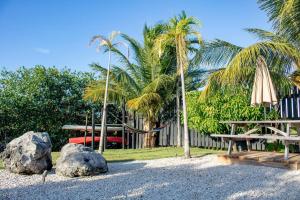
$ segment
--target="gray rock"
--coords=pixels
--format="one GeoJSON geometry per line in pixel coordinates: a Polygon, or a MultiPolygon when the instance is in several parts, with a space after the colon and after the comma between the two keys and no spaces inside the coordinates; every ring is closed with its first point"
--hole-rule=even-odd
{"type": "Polygon", "coordinates": [[[51,170],[52,166],[51,150],[52,146],[48,133],[44,132],[36,132],[30,131],[15,139],[8,143],[3,153],[3,157],[5,168],[11,172],[21,174],[40,174],[47,170],[51,170]]]}
{"type": "Polygon", "coordinates": [[[104,173],[108,171],[107,163],[102,155],[94,151],[90,148],[80,144],[75,144],[69,143],[62,148],[60,156],[56,164],[56,172],[57,174],[70,177],[87,176],[98,175],[96,174],[104,173]]]}

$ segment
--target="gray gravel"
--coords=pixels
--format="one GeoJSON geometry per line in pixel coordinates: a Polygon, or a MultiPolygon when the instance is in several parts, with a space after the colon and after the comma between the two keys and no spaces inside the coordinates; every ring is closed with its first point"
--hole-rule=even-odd
{"type": "Polygon", "coordinates": [[[92,177],[80,178],[66,178],[55,175],[53,171],[48,175],[44,184],[41,183],[41,175],[26,176],[11,174],[4,170],[0,171],[0,200],[15,199],[68,199],[72,200],[79,199],[290,199],[300,199],[300,172],[274,168],[257,166],[237,165],[222,165],[217,162],[215,155],[206,156],[187,160],[182,158],[171,158],[155,160],[114,163],[109,164],[109,173],[102,175],[92,177]]]}

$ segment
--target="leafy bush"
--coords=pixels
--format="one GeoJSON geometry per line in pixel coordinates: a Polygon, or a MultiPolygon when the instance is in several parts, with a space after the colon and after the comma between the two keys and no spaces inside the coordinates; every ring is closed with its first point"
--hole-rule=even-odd
{"type": "Polygon", "coordinates": [[[55,67],[47,68],[41,66],[37,66],[29,69],[21,68],[14,72],[11,72],[3,69],[0,73],[0,143],[7,142],[16,137],[28,131],[47,131],[50,135],[55,150],[59,149],[62,144],[66,143],[68,137],[65,131],[61,131],[62,125],[73,123],[84,124],[84,119],[83,115],[85,111],[95,107],[99,109],[99,105],[88,104],[82,100],[82,95],[84,88],[94,77],[93,73],[72,72],[67,69],[59,70],[55,67]]]}
{"type": "MultiPolygon", "coordinates": [[[[204,101],[199,100],[200,91],[191,92],[187,94],[187,101],[188,119],[189,127],[197,130],[205,134],[214,133],[226,133],[229,131],[229,127],[225,125],[219,123],[219,121],[224,120],[264,120],[264,114],[263,107],[256,107],[250,106],[250,90],[243,88],[228,88],[224,90],[213,95],[209,97],[204,101]]],[[[278,118],[277,112],[273,109],[272,111],[268,111],[266,117],[268,119],[274,119],[278,118]]]]}

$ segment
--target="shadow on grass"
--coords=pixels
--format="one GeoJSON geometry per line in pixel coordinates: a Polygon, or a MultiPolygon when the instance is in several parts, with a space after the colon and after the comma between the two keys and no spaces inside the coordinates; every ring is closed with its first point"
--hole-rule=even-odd
{"type": "Polygon", "coordinates": [[[208,155],[212,155],[216,153],[205,153],[200,155],[191,156],[191,158],[200,158],[208,155]]]}
{"type": "Polygon", "coordinates": [[[121,159],[117,160],[109,160],[106,162],[110,163],[113,163],[126,162],[136,161],[136,159],[121,159]]]}

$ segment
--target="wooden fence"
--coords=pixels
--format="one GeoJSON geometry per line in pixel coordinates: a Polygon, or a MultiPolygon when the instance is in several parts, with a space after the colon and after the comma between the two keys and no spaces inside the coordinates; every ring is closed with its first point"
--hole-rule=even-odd
{"type": "MultiPolygon", "coordinates": [[[[219,138],[214,138],[191,129],[189,131],[190,146],[193,147],[211,148],[216,149],[221,149],[226,150],[228,147],[228,142],[223,141],[219,138]]],[[[158,133],[158,145],[161,146],[177,146],[177,125],[175,122],[168,125],[164,128],[158,133]]],[[[257,141],[252,143],[252,149],[255,150],[265,150],[265,141],[261,141],[257,140],[257,141]]],[[[245,150],[246,148],[246,142],[237,142],[237,148],[241,150],[245,150]]],[[[183,145],[184,138],[183,134],[181,134],[181,145],[183,145]]],[[[184,133],[183,132],[183,127],[181,127],[181,133],[184,133]]]]}
{"type": "Polygon", "coordinates": [[[291,90],[289,95],[287,95],[281,99],[280,100],[279,108],[280,112],[280,115],[281,119],[300,119],[300,92],[298,88],[296,87],[295,87],[291,90]]]}
{"type": "MultiPolygon", "coordinates": [[[[228,147],[228,142],[224,142],[219,138],[214,138],[207,135],[202,134],[194,130],[189,130],[190,146],[193,147],[198,147],[214,149],[219,149],[226,150],[228,147]]],[[[165,147],[172,146],[177,146],[177,124],[174,122],[169,124],[158,132],[157,132],[156,136],[157,146],[165,147]]],[[[144,135],[136,133],[127,133],[127,139],[129,139],[128,148],[143,148],[144,135]]],[[[252,143],[252,150],[256,150],[260,151],[265,150],[265,140],[258,140],[252,143]]],[[[246,142],[237,142],[237,149],[244,150],[246,149],[246,142]]],[[[140,117],[137,124],[138,127],[142,128],[143,121],[140,117]]],[[[184,140],[182,133],[181,136],[182,145],[184,140]]],[[[181,134],[183,131],[183,127],[182,127],[181,134]]]]}
{"type": "MultiPolygon", "coordinates": [[[[281,119],[300,119],[300,90],[296,87],[294,87],[289,94],[280,99],[279,105],[277,107],[281,119]]],[[[202,134],[194,130],[189,130],[190,146],[195,147],[222,149],[226,150],[228,147],[228,142],[221,141],[221,138],[213,138],[208,135],[202,134]]],[[[177,146],[177,126],[176,122],[174,122],[169,124],[157,133],[157,146],[167,147],[168,146],[177,146]]],[[[128,148],[142,148],[144,138],[143,134],[131,133],[127,133],[128,148]]],[[[266,140],[257,140],[251,143],[252,147],[252,150],[256,150],[261,151],[266,150],[266,140]]],[[[136,116],[133,124],[131,125],[138,129],[143,129],[143,121],[144,121],[142,117],[136,116]]],[[[237,147],[239,149],[245,149],[246,147],[245,142],[238,142],[237,147]]],[[[294,152],[300,152],[298,145],[291,145],[294,152]]],[[[181,140],[183,143],[183,134],[181,140]]],[[[183,133],[183,126],[182,128],[181,133],[183,133]]]]}

